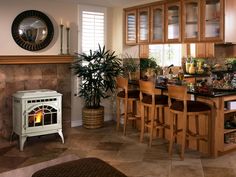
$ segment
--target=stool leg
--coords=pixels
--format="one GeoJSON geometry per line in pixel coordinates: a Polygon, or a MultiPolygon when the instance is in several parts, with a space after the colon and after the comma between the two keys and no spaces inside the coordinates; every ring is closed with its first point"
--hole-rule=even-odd
{"type": "Polygon", "coordinates": [[[181,151],[180,157],[183,161],[184,159],[185,146],[186,140],[186,122],[187,116],[185,112],[183,115],[183,121],[182,119],[183,125],[182,132],[182,136],[181,151]]]}
{"type": "Polygon", "coordinates": [[[123,131],[123,135],[126,135],[126,131],[127,121],[127,110],[128,112],[127,108],[128,104],[128,100],[126,99],[124,99],[124,124],[123,131]]]}
{"type": "Polygon", "coordinates": [[[173,141],[174,141],[173,139],[174,127],[173,118],[174,120],[174,114],[170,112],[169,114],[169,118],[170,130],[170,138],[169,142],[170,140],[169,145],[169,156],[171,159],[172,155],[173,141]]]}
{"type": "MultiPolygon", "coordinates": [[[[186,130],[187,134],[186,132],[186,136],[188,136],[189,126],[189,116],[187,116],[187,120],[186,127],[187,127],[186,130]]],[[[189,147],[189,139],[186,139],[186,146],[189,147]]]]}
{"type": "Polygon", "coordinates": [[[140,115],[141,113],[141,127],[140,138],[140,142],[143,142],[144,128],[145,124],[144,126],[145,122],[144,118],[145,120],[144,116],[145,117],[144,111],[144,105],[139,106],[141,107],[140,113],[141,111],[140,115]]]}
{"type": "MultiPolygon", "coordinates": [[[[199,136],[199,118],[197,114],[195,117],[196,131],[196,135],[199,136]]],[[[197,139],[197,148],[198,152],[199,150],[200,143],[198,137],[197,139]]]]}
{"type": "Polygon", "coordinates": [[[211,111],[207,114],[209,115],[205,115],[208,116],[208,133],[207,138],[208,148],[208,152],[209,156],[212,156],[213,153],[212,152],[213,146],[211,142],[212,142],[211,132],[212,128],[211,125],[212,121],[211,120],[211,115],[212,117],[211,111]]]}
{"type": "Polygon", "coordinates": [[[153,132],[154,124],[155,112],[155,108],[152,107],[151,110],[151,117],[150,115],[151,119],[151,121],[150,125],[151,123],[150,128],[150,132],[149,145],[151,148],[152,142],[153,132]]]}
{"type": "Polygon", "coordinates": [[[117,123],[116,129],[118,132],[120,125],[120,100],[118,97],[116,100],[116,117],[117,121],[116,119],[117,123]]]}

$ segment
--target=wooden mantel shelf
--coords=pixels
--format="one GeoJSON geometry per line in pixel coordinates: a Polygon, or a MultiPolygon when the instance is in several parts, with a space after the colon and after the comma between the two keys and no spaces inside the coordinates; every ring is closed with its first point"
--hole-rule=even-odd
{"type": "Polygon", "coordinates": [[[73,60],[74,56],[70,55],[9,55],[1,56],[0,54],[0,64],[54,64],[71,63],[73,60]]]}

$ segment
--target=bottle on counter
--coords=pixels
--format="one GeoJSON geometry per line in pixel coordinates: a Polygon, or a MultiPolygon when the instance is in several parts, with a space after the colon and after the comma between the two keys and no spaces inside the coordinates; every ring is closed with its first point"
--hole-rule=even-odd
{"type": "Polygon", "coordinates": [[[182,82],[184,78],[184,73],[182,68],[180,66],[178,73],[178,80],[180,80],[182,82]]]}
{"type": "Polygon", "coordinates": [[[185,67],[186,73],[189,73],[189,68],[191,64],[191,57],[187,57],[186,64],[185,62],[185,67]]]}
{"type": "Polygon", "coordinates": [[[173,72],[171,68],[169,68],[169,70],[168,79],[171,80],[173,79],[173,72]]]}

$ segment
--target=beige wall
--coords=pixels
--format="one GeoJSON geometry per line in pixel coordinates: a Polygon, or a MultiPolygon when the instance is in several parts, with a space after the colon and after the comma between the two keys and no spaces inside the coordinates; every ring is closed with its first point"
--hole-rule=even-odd
{"type": "MultiPolygon", "coordinates": [[[[0,3],[0,15],[1,27],[0,34],[1,38],[0,51],[0,55],[55,55],[59,54],[60,50],[60,46],[59,29],[60,19],[64,19],[63,20],[65,26],[68,20],[71,28],[70,33],[70,50],[72,53],[77,50],[77,40],[73,40],[77,38],[77,7],[74,3],[70,3],[58,1],[42,0],[38,1],[26,0],[8,0],[6,1],[2,0],[0,3]],[[41,11],[46,14],[50,18],[54,25],[55,34],[52,42],[49,47],[43,50],[36,52],[31,52],[23,49],[16,44],[12,37],[11,32],[11,26],[14,19],[17,15],[26,10],[37,10],[41,11]]],[[[66,50],[66,38],[64,38],[64,42],[63,46],[65,54],[66,50]]]]}

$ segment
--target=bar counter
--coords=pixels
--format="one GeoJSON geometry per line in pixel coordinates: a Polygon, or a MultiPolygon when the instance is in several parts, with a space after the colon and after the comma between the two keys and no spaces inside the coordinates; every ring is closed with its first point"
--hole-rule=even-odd
{"type": "MultiPolygon", "coordinates": [[[[198,148],[195,142],[190,142],[189,148],[197,150],[201,152],[206,153],[213,157],[216,157],[220,155],[228,152],[232,150],[236,149],[236,128],[226,129],[224,128],[225,120],[229,120],[232,115],[236,115],[236,109],[228,109],[226,106],[228,102],[235,101],[236,103],[236,90],[229,90],[231,91],[223,90],[216,90],[212,89],[208,92],[200,92],[193,89],[188,89],[189,99],[193,99],[204,102],[210,105],[212,110],[211,125],[209,126],[211,130],[210,129],[211,138],[209,143],[204,142],[200,142],[200,146],[198,148]],[[211,153],[207,152],[208,146],[211,146],[211,153]],[[232,141],[228,141],[227,137],[231,137],[232,141]]],[[[200,127],[201,132],[200,133],[204,134],[208,132],[208,125],[207,121],[205,117],[200,117],[200,127]]],[[[156,88],[160,93],[164,94],[168,94],[166,86],[156,84],[156,88]]],[[[167,125],[169,120],[168,115],[168,107],[165,111],[165,120],[167,125]]],[[[195,123],[190,121],[190,127],[192,131],[195,131],[195,123]]],[[[165,132],[164,138],[169,139],[169,132],[168,128],[165,132]]],[[[138,81],[129,81],[129,84],[138,86],[138,81]]],[[[177,142],[179,141],[177,138],[177,142]]]]}

